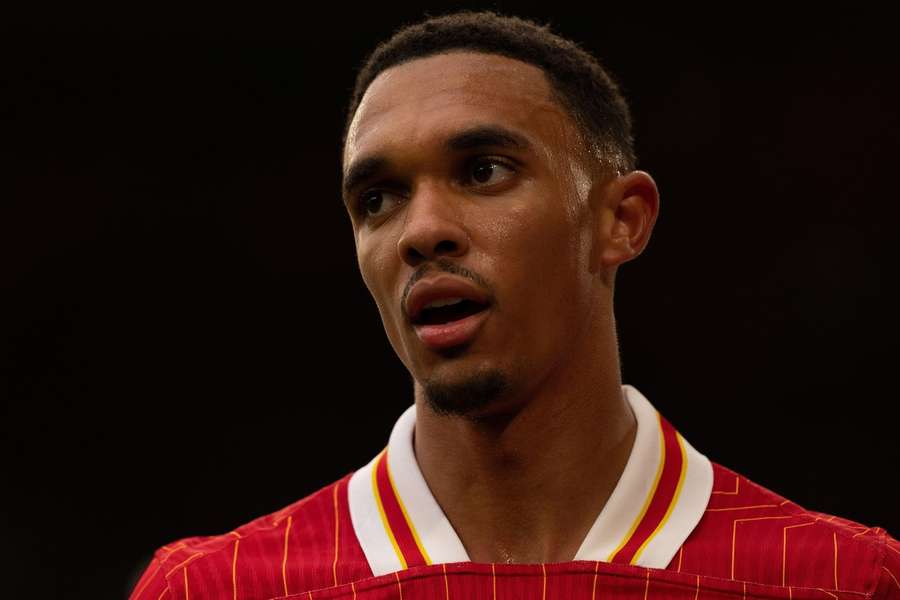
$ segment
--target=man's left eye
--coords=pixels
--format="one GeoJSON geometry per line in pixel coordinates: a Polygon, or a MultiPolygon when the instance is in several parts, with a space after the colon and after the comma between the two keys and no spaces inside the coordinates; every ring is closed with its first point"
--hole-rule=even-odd
{"type": "Polygon", "coordinates": [[[469,170],[469,175],[473,183],[479,185],[487,185],[503,181],[511,176],[515,171],[513,167],[504,162],[497,159],[489,158],[482,158],[471,163],[469,170]]]}

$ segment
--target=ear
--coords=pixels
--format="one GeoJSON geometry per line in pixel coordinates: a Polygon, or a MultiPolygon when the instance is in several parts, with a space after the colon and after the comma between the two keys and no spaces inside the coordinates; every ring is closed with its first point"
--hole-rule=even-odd
{"type": "Polygon", "coordinates": [[[603,196],[597,205],[596,226],[594,244],[594,268],[612,272],[620,265],[638,256],[646,247],[659,212],[659,194],[654,179],[645,171],[633,171],[610,181],[601,192],[603,196]]]}

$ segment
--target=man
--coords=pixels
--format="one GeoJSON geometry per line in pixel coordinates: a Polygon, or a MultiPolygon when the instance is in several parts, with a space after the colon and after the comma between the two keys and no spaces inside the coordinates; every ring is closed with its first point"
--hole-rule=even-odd
{"type": "Polygon", "coordinates": [[[386,449],[360,470],[284,509],[219,536],[189,538],[159,549],[131,598],[643,598],[754,597],[763,598],[900,598],[900,545],[883,531],[804,509],[710,461],[691,446],[636,388],[621,384],[613,306],[615,271],[645,248],[658,214],[658,191],[651,176],[635,169],[628,110],[616,87],[595,60],[575,46],[530,23],[487,13],[461,13],[409,27],[375,50],[358,77],[345,135],[343,192],[354,232],[360,272],[378,307],[390,343],[413,377],[415,404],[399,418],[386,449]]]}

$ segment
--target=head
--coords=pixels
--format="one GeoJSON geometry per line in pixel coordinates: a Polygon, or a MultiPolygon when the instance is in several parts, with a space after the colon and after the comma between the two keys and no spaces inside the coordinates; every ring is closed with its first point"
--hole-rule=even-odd
{"type": "Polygon", "coordinates": [[[549,29],[515,17],[504,17],[491,12],[461,12],[441,17],[432,18],[400,30],[391,38],[378,46],[368,58],[357,76],[346,119],[343,138],[345,145],[350,124],[368,87],[385,70],[409,61],[451,51],[471,51],[505,56],[539,67],[550,85],[551,94],[575,122],[590,158],[614,172],[624,173],[635,169],[635,160],[629,108],[612,77],[596,59],[572,42],[553,34],[549,29]]]}
{"type": "MultiPolygon", "coordinates": [[[[417,397],[438,411],[477,416],[523,401],[549,378],[559,377],[604,346],[615,345],[612,299],[616,268],[643,251],[656,218],[659,200],[651,177],[635,169],[628,109],[615,84],[595,59],[574,45],[531,23],[490,13],[459,13],[406,28],[376,49],[358,76],[344,135],[344,199],[351,217],[361,274],[377,305],[390,342],[414,379],[417,397]],[[435,306],[459,298],[465,301],[445,307],[435,306]]],[[[601,367],[618,371],[618,359],[601,367]]]]}

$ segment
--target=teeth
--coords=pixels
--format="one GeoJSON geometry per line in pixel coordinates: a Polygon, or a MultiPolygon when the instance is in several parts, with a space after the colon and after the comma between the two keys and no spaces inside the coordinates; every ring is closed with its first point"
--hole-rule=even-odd
{"type": "Polygon", "coordinates": [[[423,307],[423,310],[426,309],[442,307],[458,303],[463,301],[463,298],[446,298],[448,299],[438,300],[430,303],[423,307]]]}

